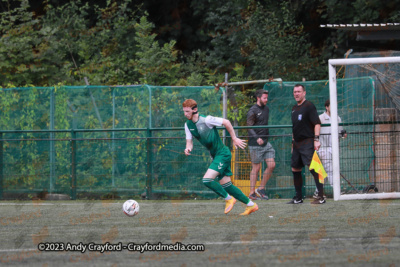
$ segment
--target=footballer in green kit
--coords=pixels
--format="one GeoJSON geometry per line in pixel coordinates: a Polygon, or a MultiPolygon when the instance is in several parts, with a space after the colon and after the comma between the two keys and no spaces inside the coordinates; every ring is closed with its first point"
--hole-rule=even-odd
{"type": "Polygon", "coordinates": [[[223,144],[216,128],[218,126],[224,126],[232,137],[232,142],[235,147],[244,149],[246,145],[245,141],[237,138],[230,121],[219,117],[207,116],[199,115],[196,101],[192,99],[186,99],[183,104],[183,110],[185,117],[189,120],[185,123],[186,143],[185,155],[189,156],[193,148],[193,136],[204,146],[208,149],[213,160],[203,178],[204,185],[209,188],[217,194],[225,199],[226,203],[225,208],[225,214],[229,213],[232,209],[237,199],[247,205],[246,210],[239,215],[248,215],[258,210],[257,204],[253,202],[238,188],[232,184],[230,177],[232,174],[230,167],[231,161],[231,153],[228,147],[223,144]]]}

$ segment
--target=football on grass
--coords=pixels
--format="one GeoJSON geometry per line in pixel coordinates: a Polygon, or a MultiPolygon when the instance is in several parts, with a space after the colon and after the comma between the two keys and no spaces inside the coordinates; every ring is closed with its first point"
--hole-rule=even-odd
{"type": "Polygon", "coordinates": [[[139,212],[139,205],[137,201],[133,200],[128,200],[124,202],[122,209],[124,213],[128,216],[134,216],[138,214],[139,212]]]}

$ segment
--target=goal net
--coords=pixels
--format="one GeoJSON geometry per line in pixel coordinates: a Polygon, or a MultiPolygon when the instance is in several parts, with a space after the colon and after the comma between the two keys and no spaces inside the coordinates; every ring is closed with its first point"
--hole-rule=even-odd
{"type": "Polygon", "coordinates": [[[337,59],[329,60],[329,82],[331,117],[332,159],[333,195],[335,200],[366,199],[384,199],[400,197],[400,156],[400,129],[399,125],[400,97],[400,57],[365,57],[361,58],[337,59]],[[343,87],[341,83],[342,69],[346,78],[352,77],[355,81],[360,77],[369,77],[372,86],[364,87],[357,86],[356,82],[343,87]],[[367,90],[355,90],[355,88],[372,88],[367,90]],[[338,114],[343,122],[339,124],[338,114]],[[340,141],[342,137],[346,137],[346,141],[340,141]],[[346,129],[346,135],[341,130],[346,129]]]}

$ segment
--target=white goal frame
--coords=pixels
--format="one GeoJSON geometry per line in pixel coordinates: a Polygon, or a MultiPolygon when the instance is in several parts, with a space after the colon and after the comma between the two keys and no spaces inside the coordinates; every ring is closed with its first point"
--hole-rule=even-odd
{"type": "Polygon", "coordinates": [[[332,155],[333,177],[333,195],[335,201],[342,200],[379,199],[387,199],[400,198],[400,192],[380,193],[349,194],[341,195],[340,178],[340,170],[339,147],[338,122],[337,93],[336,66],[349,65],[371,64],[394,63],[400,63],[400,57],[377,57],[375,58],[362,58],[340,59],[332,59],[328,60],[329,76],[330,104],[331,110],[331,124],[332,146],[332,155]]]}

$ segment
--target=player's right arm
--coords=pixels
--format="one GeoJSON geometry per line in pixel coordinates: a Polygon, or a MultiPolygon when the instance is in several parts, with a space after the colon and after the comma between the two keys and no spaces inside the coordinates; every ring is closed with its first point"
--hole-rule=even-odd
{"type": "MultiPolygon", "coordinates": [[[[247,126],[251,126],[255,125],[256,121],[256,115],[253,109],[254,108],[250,108],[247,114],[247,118],[246,122],[247,126]]],[[[250,137],[257,137],[257,135],[254,129],[250,128],[248,131],[250,137]]]]}
{"type": "Polygon", "coordinates": [[[185,126],[186,142],[186,147],[184,151],[184,152],[186,156],[190,155],[190,153],[193,149],[193,137],[189,129],[188,128],[186,123],[185,122],[185,126]]]}
{"type": "Polygon", "coordinates": [[[238,148],[244,149],[246,146],[246,144],[244,140],[237,138],[234,130],[232,125],[229,120],[225,119],[223,119],[222,124],[227,130],[229,133],[232,139],[233,144],[236,148],[240,147],[238,148]]]}
{"type": "MultiPolygon", "coordinates": [[[[254,126],[256,123],[256,112],[253,108],[250,108],[247,114],[247,120],[246,122],[247,126],[254,126]]],[[[251,137],[256,139],[258,144],[261,145],[265,144],[264,143],[264,140],[258,136],[255,130],[253,129],[248,129],[249,137],[251,137]]]]}
{"type": "Polygon", "coordinates": [[[191,139],[186,139],[186,147],[184,151],[186,156],[190,155],[191,150],[192,152],[193,146],[193,140],[191,139]]]}

